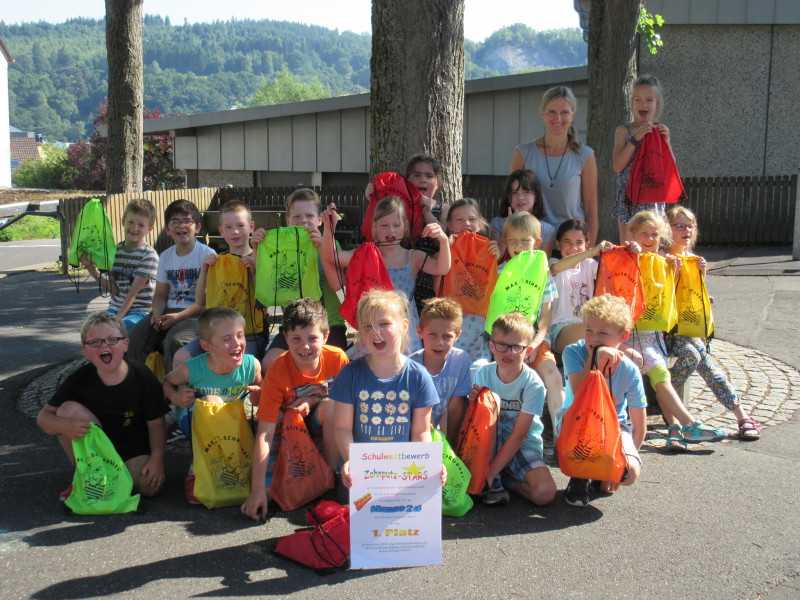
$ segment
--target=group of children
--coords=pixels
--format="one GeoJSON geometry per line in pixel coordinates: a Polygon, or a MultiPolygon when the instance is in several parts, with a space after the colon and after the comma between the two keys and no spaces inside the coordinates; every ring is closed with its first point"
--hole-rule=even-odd
{"type": "MultiPolygon", "coordinates": [[[[594,295],[599,256],[615,248],[606,241],[590,246],[586,223],[567,219],[556,229],[541,221],[541,196],[535,173],[522,169],[509,175],[502,212],[487,222],[477,202],[468,198],[449,203],[435,203],[440,164],[431,157],[415,156],[407,169],[408,180],[421,191],[425,224],[419,237],[437,241],[439,250],[432,256],[408,243],[410,231],[407,203],[392,195],[377,202],[372,213],[371,234],[394,289],[370,289],[357,300],[357,331],[351,345],[339,308],[345,293],[341,272],[349,266],[355,252],[339,248],[334,236],[339,216],[334,205],[323,208],[314,190],[298,189],[287,198],[286,225],[305,228],[318,251],[322,298],[300,298],[283,307],[279,333],[270,337],[265,312],[251,297],[246,310],[210,301],[209,274],[221,257],[197,240],[200,212],[187,200],[174,201],[165,211],[166,231],[175,243],[158,257],[144,241],[154,221],[154,206],[145,200],[133,200],[124,212],[124,236],[108,279],[90,266],[90,273],[103,280],[112,297],[108,312],[89,316],[81,332],[83,352],[90,364],[71,375],[41,412],[37,421],[46,433],[57,435],[71,457],[70,441],[83,435],[92,421],[101,425],[126,461],[139,490],[146,495],[157,493],[164,481],[165,416],[169,413],[186,436],[191,436],[192,406],[197,398],[225,401],[247,397],[258,408],[249,495],[241,511],[253,519],[266,517],[275,435],[285,411],[299,411],[318,441],[324,458],[346,487],[350,485],[349,447],[352,442],[430,441],[432,427],[438,427],[455,446],[469,405],[483,387],[495,392],[499,405],[496,442],[481,496],[486,504],[507,503],[510,489],[539,506],[554,501],[557,486],[544,460],[543,441],[545,406],[558,436],[560,419],[569,408],[588,372],[597,367],[607,378],[620,425],[626,466],[622,482],[570,479],[563,498],[572,505],[585,506],[593,496],[635,482],[641,470],[640,448],[646,433],[644,376],[649,380],[668,426],[667,450],[683,451],[689,443],[721,440],[728,432],[701,423],[689,412],[676,391],[696,369],[724,406],[735,413],[741,439],[758,439],[758,424],[743,410],[735,390],[710,358],[705,339],[670,335],[637,327],[629,303],[613,295],[594,295]],[[499,272],[520,255],[542,251],[549,255],[538,305],[502,314],[490,322],[446,296],[428,299],[417,310],[415,292],[420,274],[431,275],[435,291],[452,268],[451,246],[468,233],[489,237],[488,259],[499,272]],[[162,385],[142,364],[150,352],[161,349],[168,372],[162,385]]],[[[681,256],[692,255],[698,221],[690,210],[676,205],[668,211],[646,210],[624,215],[623,242],[630,252],[664,255],[677,270],[681,256]]],[[[253,249],[264,240],[244,202],[232,201],[221,208],[220,232],[231,256],[247,270],[247,293],[258,274],[253,249]]],[[[619,143],[634,145],[640,132],[657,128],[651,97],[637,114],[641,121],[625,127],[619,143]]],[[[186,476],[186,498],[194,503],[194,473],[186,476]]]]}

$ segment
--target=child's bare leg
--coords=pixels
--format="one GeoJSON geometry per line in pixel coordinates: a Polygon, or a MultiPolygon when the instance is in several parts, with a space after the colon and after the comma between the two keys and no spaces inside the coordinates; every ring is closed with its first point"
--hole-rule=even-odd
{"type": "Polygon", "coordinates": [[[561,329],[554,344],[554,350],[559,353],[563,353],[564,349],[568,346],[582,339],[584,334],[584,327],[582,323],[576,323],[565,326],[561,329]]]}
{"type": "Polygon", "coordinates": [[[564,402],[564,397],[563,380],[552,354],[546,353],[535,365],[535,369],[542,379],[546,387],[546,396],[548,408],[551,418],[554,421],[564,402]]]}
{"type": "Polygon", "coordinates": [[[527,471],[524,481],[514,481],[511,485],[511,489],[527,499],[537,506],[543,506],[551,503],[555,498],[557,489],[549,469],[547,466],[543,465],[527,471]]]}
{"type": "Polygon", "coordinates": [[[144,466],[151,457],[148,455],[138,455],[124,462],[130,473],[133,480],[134,487],[142,496],[149,497],[155,496],[160,490],[162,486],[156,486],[143,480],[142,475],[142,470],[144,466]]]}
{"type": "Polygon", "coordinates": [[[340,455],[335,440],[333,425],[333,416],[334,404],[332,400],[326,399],[321,401],[316,410],[316,416],[322,426],[323,442],[323,454],[327,463],[334,471],[338,468],[340,460],[340,455]]]}
{"type": "Polygon", "coordinates": [[[447,419],[446,436],[450,444],[455,448],[457,444],[460,431],[466,411],[466,407],[467,403],[465,398],[454,397],[448,402],[447,413],[447,419]]]}
{"type": "MultiPolygon", "coordinates": [[[[77,402],[71,401],[66,401],[56,409],[56,416],[69,419],[80,419],[89,421],[99,425],[99,421],[92,412],[88,410],[85,406],[77,402]]],[[[71,464],[75,464],[72,446],[72,442],[64,437],[59,435],[57,437],[71,464]]]]}

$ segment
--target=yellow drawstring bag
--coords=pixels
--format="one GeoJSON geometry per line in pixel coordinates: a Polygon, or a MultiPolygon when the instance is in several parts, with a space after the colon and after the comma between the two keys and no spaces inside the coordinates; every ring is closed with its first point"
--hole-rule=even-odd
{"type": "Polygon", "coordinates": [[[216,401],[199,399],[195,401],[192,413],[192,434],[193,468],[195,476],[194,495],[207,509],[238,505],[246,500],[250,492],[250,475],[254,438],[249,424],[245,417],[244,405],[242,400],[223,402],[217,396],[216,401]]]}
{"type": "Polygon", "coordinates": [[[640,255],[639,262],[642,281],[644,289],[645,309],[636,323],[636,329],[640,331],[653,331],[670,332],[675,326],[677,322],[677,312],[675,298],[675,279],[673,269],[664,257],[654,253],[645,253],[640,255]]]}
{"type": "Polygon", "coordinates": [[[166,375],[164,359],[161,353],[157,351],[153,351],[146,357],[145,364],[159,381],[162,384],[166,375]]]}
{"type": "Polygon", "coordinates": [[[681,256],[681,267],[676,286],[677,320],[677,334],[682,336],[706,339],[712,338],[714,331],[714,325],[709,295],[705,283],[705,279],[700,264],[700,256],[681,256]]]}
{"type": "Polygon", "coordinates": [[[247,268],[239,256],[231,254],[223,254],[218,257],[215,263],[208,270],[206,280],[206,308],[219,307],[227,307],[235,310],[245,318],[245,333],[249,335],[262,333],[264,329],[263,310],[256,306],[254,288],[247,268]]]}

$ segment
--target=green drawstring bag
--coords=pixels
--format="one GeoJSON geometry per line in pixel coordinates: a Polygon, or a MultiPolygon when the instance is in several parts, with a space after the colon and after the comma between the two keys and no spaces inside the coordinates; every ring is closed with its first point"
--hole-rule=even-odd
{"type": "Polygon", "coordinates": [[[259,243],[256,258],[256,298],[264,307],[277,306],[284,306],[295,300],[305,297],[320,299],[322,295],[318,264],[318,253],[306,229],[302,227],[281,227],[268,230],[265,238],[259,243]]]}
{"type": "Polygon", "coordinates": [[[432,442],[442,442],[442,461],[447,473],[447,480],[442,492],[442,512],[444,516],[455,517],[461,517],[471,510],[474,502],[467,492],[471,476],[470,472],[464,463],[455,453],[446,438],[441,431],[434,427],[432,431],[432,442]]]}
{"type": "Polygon", "coordinates": [[[80,266],[80,258],[85,255],[100,271],[110,271],[114,262],[116,248],[111,224],[100,199],[92,197],[83,207],[77,217],[71,236],[71,241],[68,253],[68,264],[74,267],[80,266]]]}
{"type": "Polygon", "coordinates": [[[491,335],[493,322],[500,316],[513,312],[518,312],[524,314],[533,322],[537,321],[539,308],[541,303],[549,272],[546,253],[540,250],[521,252],[506,263],[498,277],[490,299],[485,322],[485,331],[491,335]]]}
{"type": "Polygon", "coordinates": [[[100,427],[92,423],[87,434],[72,441],[72,447],[75,460],[75,471],[72,483],[72,491],[64,503],[73,513],[81,515],[96,515],[119,514],[137,511],[140,499],[139,494],[132,495],[133,481],[130,473],[108,437],[100,427]]]}

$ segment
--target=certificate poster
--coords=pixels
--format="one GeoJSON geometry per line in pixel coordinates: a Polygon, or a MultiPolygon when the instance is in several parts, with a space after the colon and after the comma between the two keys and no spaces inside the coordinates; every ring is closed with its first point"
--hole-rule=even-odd
{"type": "Polygon", "coordinates": [[[350,448],[350,470],[352,481],[350,492],[350,525],[351,569],[363,569],[438,565],[443,563],[441,526],[442,522],[441,495],[442,446],[440,442],[432,443],[353,443],[350,448]]]}

